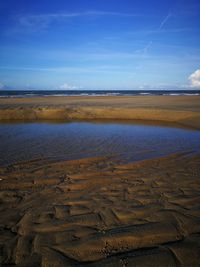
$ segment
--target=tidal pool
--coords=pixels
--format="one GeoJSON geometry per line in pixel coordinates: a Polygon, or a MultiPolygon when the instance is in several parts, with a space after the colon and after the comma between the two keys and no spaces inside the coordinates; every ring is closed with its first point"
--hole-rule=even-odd
{"type": "Polygon", "coordinates": [[[143,125],[135,123],[106,122],[82,122],[48,123],[41,122],[39,123],[14,123],[0,124],[0,165],[5,165],[23,161],[32,160],[43,159],[60,160],[64,159],[68,160],[99,156],[108,156],[116,158],[123,162],[127,162],[162,156],[177,152],[200,153],[200,131],[166,126],[150,125],[143,125]]]}

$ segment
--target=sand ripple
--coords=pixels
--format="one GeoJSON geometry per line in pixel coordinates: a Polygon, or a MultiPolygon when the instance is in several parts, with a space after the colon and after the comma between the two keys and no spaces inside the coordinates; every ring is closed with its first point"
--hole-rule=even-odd
{"type": "Polygon", "coordinates": [[[0,242],[2,266],[59,266],[156,266],[200,266],[200,179],[200,157],[196,155],[180,154],[175,154],[168,157],[141,161],[121,166],[107,158],[97,158],[51,163],[39,161],[33,161],[0,169],[0,190],[1,212],[0,224],[1,234],[0,242]]]}

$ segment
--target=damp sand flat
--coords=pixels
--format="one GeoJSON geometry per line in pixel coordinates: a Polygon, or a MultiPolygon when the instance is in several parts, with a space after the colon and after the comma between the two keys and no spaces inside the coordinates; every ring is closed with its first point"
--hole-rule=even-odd
{"type": "Polygon", "coordinates": [[[195,128],[200,129],[200,96],[120,96],[84,96],[52,97],[47,97],[15,98],[4,98],[0,99],[0,120],[33,120],[59,120],[100,119],[129,119],[159,121],[178,123],[182,125],[190,126],[195,128]]]}
{"type": "Polygon", "coordinates": [[[199,266],[200,258],[200,187],[199,176],[200,156],[178,153],[171,156],[121,165],[105,157],[68,161],[63,161],[49,164],[45,161],[34,161],[26,163],[13,165],[9,167],[0,169],[1,180],[0,185],[1,215],[0,219],[1,235],[1,258],[2,266],[60,266],[169,266],[199,266]]]}
{"type": "Polygon", "coordinates": [[[58,124],[37,123],[1,124],[1,154],[7,162],[2,161],[0,172],[0,199],[1,203],[0,232],[1,266],[34,266],[146,266],[199,266],[200,258],[200,180],[199,131],[193,131],[188,129],[129,124],[75,122],[58,124]]]}

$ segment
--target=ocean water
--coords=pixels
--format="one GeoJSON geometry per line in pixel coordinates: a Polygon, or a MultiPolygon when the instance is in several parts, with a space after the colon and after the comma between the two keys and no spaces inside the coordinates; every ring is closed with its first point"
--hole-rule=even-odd
{"type": "Polygon", "coordinates": [[[134,123],[124,123],[112,122],[108,123],[90,122],[67,122],[63,123],[10,123],[0,124],[0,165],[4,165],[31,160],[38,160],[42,159],[53,160],[68,160],[99,156],[106,156],[115,158],[123,162],[128,162],[163,156],[173,153],[179,152],[194,153],[200,153],[200,131],[162,126],[143,125],[134,123]]]}
{"type": "Polygon", "coordinates": [[[0,98],[5,97],[24,97],[45,96],[110,96],[126,96],[145,95],[196,95],[200,95],[200,90],[14,90],[0,90],[0,98]]]}

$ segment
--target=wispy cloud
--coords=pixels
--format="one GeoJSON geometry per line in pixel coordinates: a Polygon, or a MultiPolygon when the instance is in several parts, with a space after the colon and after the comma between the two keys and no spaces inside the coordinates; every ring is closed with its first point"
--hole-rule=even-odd
{"type": "Polygon", "coordinates": [[[200,87],[200,69],[198,69],[193,73],[188,77],[188,78],[190,82],[191,87],[200,87]]]}
{"type": "Polygon", "coordinates": [[[68,13],[70,12],[60,13],[52,13],[36,14],[20,15],[16,17],[17,22],[19,27],[26,28],[35,27],[40,26],[40,30],[42,27],[43,29],[48,27],[51,22],[56,21],[61,21],[75,18],[84,17],[103,17],[107,16],[118,17],[139,17],[143,15],[139,14],[128,13],[118,12],[98,11],[87,11],[83,12],[76,12],[68,13]]]}
{"type": "MultiPolygon", "coordinates": [[[[72,49],[67,50],[69,51],[63,50],[57,50],[52,49],[44,51],[42,50],[29,50],[24,51],[24,55],[31,63],[37,65],[37,61],[42,61],[44,66],[48,62],[55,62],[59,64],[64,65],[68,61],[72,62],[73,65],[87,64],[87,65],[95,63],[103,63],[111,61],[119,61],[121,65],[122,61],[141,59],[139,58],[143,57],[147,58],[148,55],[146,54],[152,43],[153,42],[149,42],[143,47],[132,52],[114,51],[110,49],[105,51],[95,51],[93,52],[88,50],[82,49],[75,51],[72,49]]],[[[13,53],[16,51],[9,50],[6,54],[13,53]]],[[[21,50],[17,52],[20,54],[21,50]]],[[[5,65],[5,67],[9,65],[5,65]]],[[[1,68],[2,64],[0,67],[1,68]]]]}
{"type": "MultiPolygon", "coordinates": [[[[112,47],[104,50],[98,49],[92,50],[83,48],[78,49],[74,51],[73,48],[67,49],[46,49],[45,51],[42,49],[24,49],[18,50],[14,49],[8,49],[4,51],[3,47],[0,48],[3,51],[0,56],[5,55],[5,56],[12,55],[18,53],[17,60],[20,59],[20,55],[23,53],[28,62],[27,66],[29,66],[30,70],[36,66],[38,66],[38,62],[40,62],[39,66],[43,66],[42,70],[48,68],[49,70],[49,62],[51,63],[51,67],[60,65],[70,67],[70,65],[77,68],[86,67],[92,67],[98,65],[111,65],[116,66],[117,64],[123,66],[123,68],[127,66],[127,64],[136,64],[141,60],[144,62],[155,60],[156,61],[168,61],[170,60],[174,62],[183,61],[187,61],[188,63],[197,64],[200,59],[200,50],[192,48],[193,47],[187,49],[183,46],[179,46],[159,43],[150,41],[145,42],[143,45],[139,42],[135,48],[135,50],[123,52],[124,51],[115,51],[112,47]],[[158,50],[162,52],[164,50],[169,50],[169,53],[156,53],[158,50]],[[172,54],[171,52],[172,50],[177,52],[172,54]],[[154,50],[150,53],[152,46],[154,50]],[[52,65],[55,61],[57,64],[52,65]],[[138,47],[140,49],[136,49],[138,47]]],[[[0,69],[6,69],[8,68],[15,69],[15,67],[21,67],[23,71],[23,66],[19,63],[18,65],[10,64],[6,64],[2,62],[0,69]]]]}
{"type": "Polygon", "coordinates": [[[0,66],[0,69],[3,70],[9,71],[28,72],[49,72],[54,73],[52,72],[65,73],[79,73],[77,74],[84,73],[120,73],[120,74],[124,72],[125,73],[129,73],[130,69],[128,67],[126,68],[121,67],[123,66],[109,65],[110,66],[102,65],[96,65],[98,66],[88,67],[53,67],[55,68],[47,67],[8,67],[0,66]]]}
{"type": "Polygon", "coordinates": [[[142,31],[140,32],[147,35],[150,34],[159,34],[164,33],[162,34],[171,33],[181,33],[190,32],[194,32],[198,31],[198,29],[190,28],[169,28],[167,29],[162,29],[150,30],[142,31]]]}

